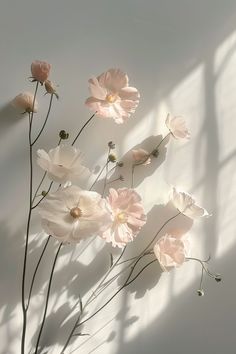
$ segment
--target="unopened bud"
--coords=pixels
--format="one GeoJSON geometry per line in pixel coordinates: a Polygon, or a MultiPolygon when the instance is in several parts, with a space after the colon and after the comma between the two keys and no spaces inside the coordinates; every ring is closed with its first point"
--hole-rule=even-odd
{"type": "Polygon", "coordinates": [[[116,162],[117,159],[115,155],[113,154],[109,154],[108,159],[108,161],[113,162],[113,163],[116,162]]]}
{"type": "Polygon", "coordinates": [[[197,290],[198,297],[199,296],[204,296],[204,291],[201,289],[197,290]]]}
{"type": "Polygon", "coordinates": [[[47,194],[47,193],[44,189],[41,193],[41,194],[44,198],[47,194]]]}
{"type": "Polygon", "coordinates": [[[124,165],[125,164],[121,161],[117,162],[117,164],[118,167],[123,167],[124,165]]]}
{"type": "Polygon", "coordinates": [[[119,180],[124,181],[124,179],[123,175],[120,175],[119,178],[119,180]]]}
{"type": "Polygon", "coordinates": [[[65,133],[67,132],[65,130],[61,130],[59,133],[59,137],[63,140],[67,140],[69,137],[69,133],[65,133]]]}
{"type": "Polygon", "coordinates": [[[151,155],[157,158],[159,154],[159,153],[158,149],[154,149],[151,154],[153,154],[151,155]]]}
{"type": "Polygon", "coordinates": [[[59,97],[56,91],[56,87],[54,83],[53,85],[53,82],[49,80],[46,80],[44,84],[45,86],[45,90],[46,88],[47,93],[54,94],[57,98],[58,99],[59,97]]]}
{"type": "Polygon", "coordinates": [[[111,141],[109,141],[108,146],[110,149],[115,149],[115,143],[114,143],[111,141]]]}
{"type": "Polygon", "coordinates": [[[222,281],[222,277],[219,275],[218,274],[215,278],[216,282],[221,282],[222,281]]]}

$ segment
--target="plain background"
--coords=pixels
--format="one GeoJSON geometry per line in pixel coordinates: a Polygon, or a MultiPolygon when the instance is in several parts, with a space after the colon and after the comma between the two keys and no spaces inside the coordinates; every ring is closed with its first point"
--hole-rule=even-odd
{"type": "MultiPolygon", "coordinates": [[[[84,153],[85,162],[96,173],[105,161],[107,142],[112,139],[117,145],[116,154],[127,162],[123,170],[126,186],[130,185],[129,152],[136,145],[151,148],[165,131],[164,122],[167,112],[185,117],[191,132],[191,141],[185,142],[170,141],[153,164],[137,172],[135,185],[143,198],[149,222],[130,249],[134,253],[174,211],[164,208],[171,185],[177,185],[194,194],[199,203],[212,213],[212,217],[195,223],[191,229],[191,222],[183,220],[168,227],[189,231],[192,242],[192,255],[202,258],[212,257],[211,268],[223,274],[223,282],[219,284],[207,277],[205,281],[205,297],[196,296],[200,275],[199,265],[187,263],[180,269],[169,274],[162,274],[157,264],[149,268],[130,289],[124,292],[84,329],[90,336],[76,339],[68,353],[139,354],[184,354],[215,353],[234,354],[236,343],[235,331],[236,323],[235,245],[236,181],[235,164],[236,148],[235,143],[236,119],[235,91],[236,87],[236,4],[235,0],[145,0],[110,0],[62,1],[2,0],[0,15],[0,42],[1,46],[0,65],[0,173],[1,179],[0,196],[0,235],[1,239],[0,256],[1,289],[0,294],[0,353],[5,354],[18,354],[22,321],[20,298],[24,237],[28,195],[28,147],[27,143],[28,121],[9,107],[9,101],[21,91],[33,91],[33,86],[28,80],[31,62],[36,59],[49,61],[53,66],[51,78],[59,85],[60,100],[54,103],[48,126],[34,150],[34,161],[37,148],[52,149],[57,143],[59,129],[67,129],[72,138],[91,113],[83,104],[88,95],[87,80],[93,75],[97,75],[111,67],[119,67],[129,74],[131,84],[139,89],[141,98],[136,114],[124,125],[118,126],[111,120],[95,119],[83,134],[77,145],[84,153]]],[[[63,322],[80,295],[85,296],[109,266],[109,246],[98,240],[88,246],[84,245],[63,249],[56,270],[46,326],[42,336],[42,353],[58,353],[74,321],[74,316],[63,322]]],[[[51,265],[56,249],[56,243],[51,243],[35,285],[29,318],[27,345],[29,350],[35,346],[37,328],[42,318],[42,307],[51,265]]],[[[41,232],[36,212],[33,216],[31,235],[28,280],[38,258],[40,249],[46,238],[41,232]]],[[[35,118],[34,132],[42,125],[49,99],[41,89],[39,99],[40,109],[35,118]]],[[[35,164],[34,188],[42,173],[35,164]]],[[[95,307],[103,303],[109,294],[99,299],[95,307]]]]}

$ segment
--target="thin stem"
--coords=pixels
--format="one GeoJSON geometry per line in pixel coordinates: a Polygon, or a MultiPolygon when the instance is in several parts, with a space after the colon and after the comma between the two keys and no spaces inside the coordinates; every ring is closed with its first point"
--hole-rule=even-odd
{"type": "Polygon", "coordinates": [[[216,274],[211,273],[208,268],[205,264],[206,262],[201,260],[197,258],[191,257],[187,257],[185,258],[187,262],[188,261],[191,260],[196,261],[200,263],[202,267],[205,271],[210,277],[215,278],[216,276],[216,274]]]}
{"type": "Polygon", "coordinates": [[[157,259],[155,259],[151,261],[144,266],[137,274],[133,279],[126,283],[126,287],[127,286],[134,282],[138,277],[148,266],[157,261],[157,259]]]}
{"type": "Polygon", "coordinates": [[[50,112],[51,110],[53,98],[54,94],[51,94],[49,106],[47,114],[44,122],[42,127],[37,136],[32,143],[33,146],[37,141],[41,135],[44,129],[46,124],[49,117],[50,112]]]}
{"type": "Polygon", "coordinates": [[[89,190],[89,191],[92,190],[92,189],[96,183],[103,172],[107,165],[107,161],[106,163],[101,170],[97,176],[95,180],[91,186],[89,190]]]}
{"type": "Polygon", "coordinates": [[[126,249],[126,247],[124,247],[121,253],[114,264],[112,265],[101,281],[96,288],[92,293],[88,299],[82,309],[81,302],[80,300],[80,313],[72,329],[66,342],[64,347],[63,348],[62,353],[64,352],[74,334],[74,332],[78,326],[79,321],[83,312],[85,309],[90,303],[97,291],[102,285],[108,276],[114,268],[115,268],[119,261],[122,257],[126,249]]]}
{"type": "Polygon", "coordinates": [[[32,210],[36,208],[46,196],[49,192],[50,191],[52,186],[54,182],[52,180],[47,191],[45,194],[46,195],[43,195],[41,199],[33,206],[32,205],[32,210]]]}
{"type": "Polygon", "coordinates": [[[29,137],[28,135],[29,143],[29,152],[30,172],[30,176],[29,186],[30,184],[29,193],[29,209],[27,222],[26,235],[25,245],[24,258],[23,264],[22,285],[22,296],[21,303],[22,301],[23,322],[22,332],[21,343],[21,354],[25,354],[25,338],[26,334],[27,318],[27,311],[25,303],[25,285],[26,269],[27,263],[28,245],[30,226],[31,217],[32,209],[32,204],[33,182],[33,168],[32,147],[31,140],[33,116],[34,114],[34,109],[37,92],[39,83],[37,82],[36,84],[34,96],[33,101],[33,106],[31,116],[29,112],[29,137]]]}
{"type": "Polygon", "coordinates": [[[36,266],[32,279],[29,293],[27,306],[26,309],[28,309],[30,302],[31,297],[34,283],[35,279],[40,263],[45,252],[48,245],[49,241],[51,237],[50,235],[49,235],[42,251],[36,266]]]}
{"type": "Polygon", "coordinates": [[[171,132],[169,132],[160,142],[153,150],[152,152],[155,150],[157,150],[166,138],[170,135],[171,135],[171,132]]]}
{"type": "Polygon", "coordinates": [[[95,112],[86,122],[82,127],[76,136],[71,145],[73,146],[77,140],[84,129],[86,127],[96,114],[98,112],[95,112]]]}
{"type": "Polygon", "coordinates": [[[47,171],[45,171],[41,180],[34,194],[33,200],[32,201],[32,205],[34,203],[35,199],[37,196],[37,194],[45,178],[47,174],[47,171]]]}
{"type": "Polygon", "coordinates": [[[102,196],[103,198],[105,191],[107,182],[108,170],[109,160],[110,148],[109,146],[107,157],[106,168],[106,172],[104,180],[104,183],[103,187],[102,196]]]}
{"type": "Polygon", "coordinates": [[[56,254],[54,260],[52,267],[52,268],[49,280],[48,288],[47,292],[46,299],[45,307],[42,321],[40,329],[38,336],[36,345],[35,352],[34,354],[37,354],[40,340],[44,325],[46,317],[49,300],[49,297],[51,288],[52,280],[54,272],[57,259],[60,251],[63,244],[61,243],[60,243],[56,254]]]}

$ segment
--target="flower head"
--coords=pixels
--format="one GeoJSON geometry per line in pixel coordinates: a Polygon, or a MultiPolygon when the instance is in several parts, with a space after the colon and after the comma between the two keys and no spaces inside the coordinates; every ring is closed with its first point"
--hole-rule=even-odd
{"type": "Polygon", "coordinates": [[[137,192],[132,189],[123,188],[116,190],[111,187],[107,200],[112,216],[113,223],[112,223],[111,227],[101,234],[101,237],[105,239],[107,242],[111,242],[114,247],[116,246],[121,247],[125,246],[128,242],[133,241],[134,237],[137,235],[141,228],[146,222],[146,217],[143,206],[141,202],[141,198],[137,192]]]}
{"type": "Polygon", "coordinates": [[[63,189],[59,189],[56,193],[50,193],[39,206],[39,210],[42,220],[42,225],[45,232],[53,236],[62,242],[78,243],[80,240],[104,231],[111,223],[111,216],[106,207],[106,202],[97,192],[85,191],[76,186],[71,186],[63,189]]]}
{"type": "Polygon", "coordinates": [[[193,197],[187,193],[179,190],[176,189],[178,188],[173,187],[171,195],[171,199],[175,207],[183,214],[190,218],[195,219],[201,217],[206,217],[210,216],[208,212],[203,208],[196,204],[196,203],[193,197]]]}
{"type": "Polygon", "coordinates": [[[48,79],[51,67],[52,66],[48,63],[43,61],[35,60],[37,61],[32,62],[31,67],[31,71],[33,79],[41,83],[45,82],[48,79]]]}
{"type": "Polygon", "coordinates": [[[109,117],[114,119],[116,123],[120,124],[124,122],[133,113],[138,105],[140,96],[137,89],[129,86],[129,82],[128,77],[125,73],[118,69],[110,69],[96,78],[91,78],[89,81],[89,87],[91,95],[85,102],[88,107],[92,110],[97,112],[101,116],[106,118],[109,117]]]}
{"type": "Polygon", "coordinates": [[[46,80],[44,85],[47,93],[52,94],[54,94],[58,99],[59,97],[57,93],[56,86],[52,81],[48,80],[46,80]]]}
{"type": "Polygon", "coordinates": [[[173,268],[181,266],[185,261],[186,256],[188,255],[189,249],[189,244],[187,239],[180,239],[168,234],[166,234],[158,240],[154,247],[154,253],[164,271],[167,271],[173,268]]]}
{"type": "Polygon", "coordinates": [[[81,153],[79,150],[74,147],[67,145],[60,145],[53,149],[49,150],[48,153],[41,149],[37,151],[38,157],[37,162],[41,168],[47,172],[49,178],[56,182],[61,183],[77,180],[83,177],[87,177],[89,173],[89,170],[81,164],[82,160],[81,153]]]}
{"type": "Polygon", "coordinates": [[[34,102],[34,96],[32,93],[28,92],[23,92],[25,93],[21,93],[15,97],[12,101],[12,105],[17,108],[22,110],[25,112],[29,113],[33,112],[37,112],[38,108],[38,103],[36,98],[34,102]]]}
{"type": "Polygon", "coordinates": [[[174,138],[179,139],[189,139],[190,137],[190,133],[187,127],[186,128],[186,123],[184,118],[180,116],[174,116],[174,117],[168,114],[165,123],[170,132],[173,136],[174,138]]]}
{"type": "Polygon", "coordinates": [[[132,150],[132,156],[135,163],[135,164],[139,164],[146,165],[151,163],[151,161],[150,154],[145,150],[141,148],[140,148],[136,150],[132,150]]]}

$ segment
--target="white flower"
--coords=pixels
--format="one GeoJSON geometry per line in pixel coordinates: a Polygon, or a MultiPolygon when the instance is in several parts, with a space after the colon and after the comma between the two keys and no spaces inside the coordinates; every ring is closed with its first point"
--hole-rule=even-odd
{"type": "Polygon", "coordinates": [[[168,271],[172,268],[178,267],[182,265],[185,261],[186,257],[188,256],[189,250],[189,243],[187,239],[180,239],[168,234],[166,234],[158,240],[154,247],[154,253],[160,264],[160,265],[164,271],[168,271]]]}
{"type": "Polygon", "coordinates": [[[173,187],[171,195],[171,199],[175,207],[183,214],[193,219],[203,217],[207,217],[211,215],[206,211],[206,210],[195,203],[195,201],[192,196],[185,192],[178,190],[174,187],[173,187]]]}
{"type": "Polygon", "coordinates": [[[186,123],[184,118],[180,116],[176,116],[172,117],[169,113],[168,115],[165,122],[165,123],[171,134],[177,139],[189,139],[190,137],[190,133],[187,127],[186,128],[186,123]]]}
{"type": "Polygon", "coordinates": [[[39,208],[39,212],[42,218],[42,226],[45,232],[53,236],[62,242],[77,243],[81,240],[88,237],[104,231],[111,225],[111,215],[106,206],[106,201],[96,192],[82,190],[76,186],[71,186],[66,188],[60,189],[54,193],[50,193],[40,205],[39,208]]]}
{"type": "Polygon", "coordinates": [[[28,92],[23,92],[25,93],[21,93],[14,98],[11,103],[14,107],[29,113],[34,112],[36,113],[38,109],[38,103],[36,99],[34,101],[34,96],[32,93],[28,92]]]}
{"type": "Polygon", "coordinates": [[[67,145],[60,145],[53,149],[51,149],[48,153],[41,149],[37,151],[38,157],[37,162],[42,169],[48,172],[48,177],[54,181],[60,183],[64,183],[69,181],[73,181],[78,179],[87,177],[89,174],[89,170],[81,164],[82,159],[80,151],[74,147],[67,145]]]}

